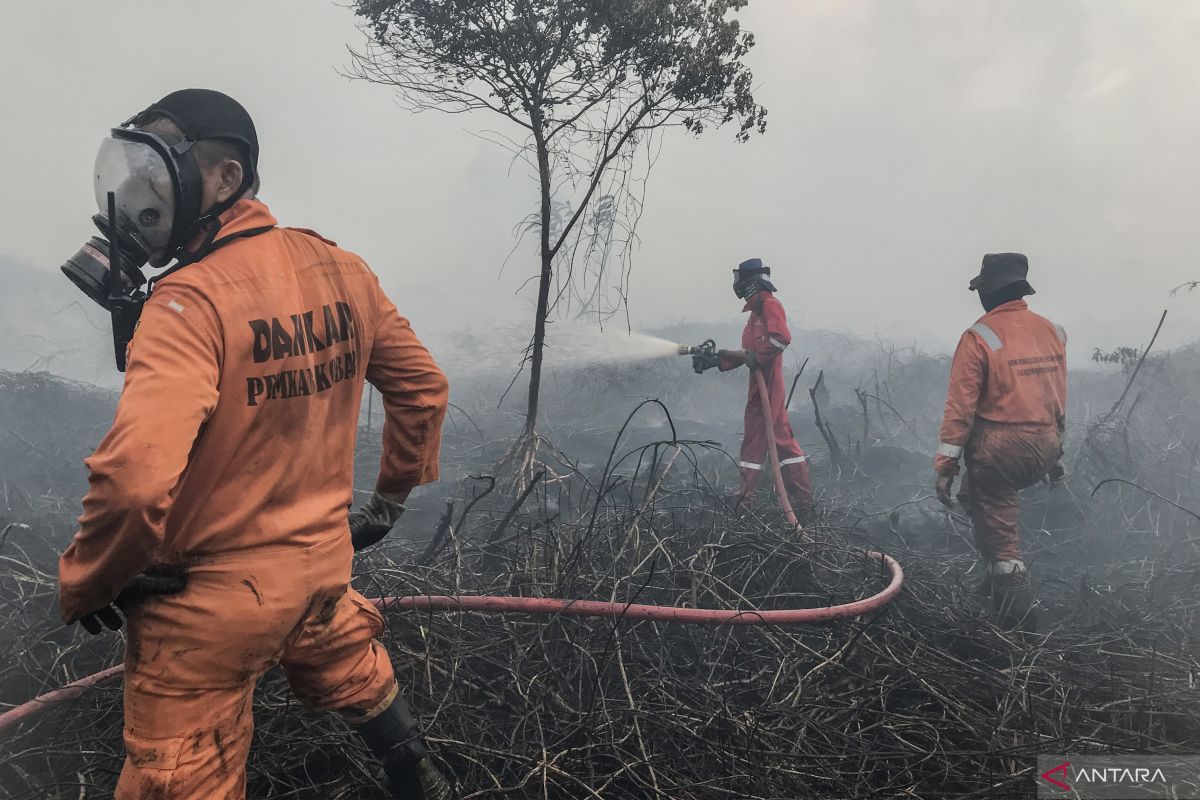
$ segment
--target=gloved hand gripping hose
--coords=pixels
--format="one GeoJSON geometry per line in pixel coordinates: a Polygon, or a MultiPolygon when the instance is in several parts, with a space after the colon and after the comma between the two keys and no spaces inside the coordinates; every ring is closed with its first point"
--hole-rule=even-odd
{"type": "Polygon", "coordinates": [[[715,340],[709,338],[699,345],[693,346],[683,344],[677,345],[677,354],[682,355],[692,355],[693,370],[698,374],[720,365],[720,358],[717,352],[715,340]]]}

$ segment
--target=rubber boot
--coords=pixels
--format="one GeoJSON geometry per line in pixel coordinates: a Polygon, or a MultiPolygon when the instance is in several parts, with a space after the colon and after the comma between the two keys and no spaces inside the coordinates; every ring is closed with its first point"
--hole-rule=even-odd
{"type": "Polygon", "coordinates": [[[998,626],[1007,631],[1020,631],[1032,633],[1036,631],[1036,611],[1031,581],[1027,571],[1022,570],[1004,574],[993,574],[990,578],[993,611],[998,626]]]}
{"type": "Polygon", "coordinates": [[[398,695],[391,704],[377,716],[356,728],[370,749],[381,762],[387,779],[387,787],[392,797],[398,800],[453,800],[455,793],[449,782],[431,762],[420,736],[419,726],[406,701],[398,695]]]}

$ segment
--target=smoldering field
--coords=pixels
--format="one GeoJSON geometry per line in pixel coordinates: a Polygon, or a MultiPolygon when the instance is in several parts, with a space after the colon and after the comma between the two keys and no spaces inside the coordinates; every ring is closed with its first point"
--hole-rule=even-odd
{"type": "MultiPolygon", "coordinates": [[[[395,536],[357,559],[358,586],[367,596],[456,593],[566,597],[720,608],[783,608],[843,602],[878,592],[884,581],[866,549],[882,549],[902,562],[908,579],[894,604],[854,621],[807,627],[698,627],[605,619],[390,612],[387,641],[400,681],[425,719],[430,743],[469,797],[715,798],[1032,797],[1038,753],[1083,752],[1195,753],[1200,746],[1200,657],[1196,642],[1200,597],[1200,349],[1150,354],[1131,383],[1141,349],[1072,372],[1066,489],[1035,486],[1024,494],[1023,536],[1041,607],[1042,633],[1025,639],[996,630],[974,589],[980,575],[963,513],[943,511],[931,496],[931,462],[949,365],[949,357],[831,334],[798,331],[785,369],[790,383],[808,357],[789,408],[798,437],[811,457],[823,517],[803,538],[790,532],[765,492],[750,517],[736,517],[721,501],[733,488],[746,373],[693,375],[685,358],[627,362],[597,357],[595,340],[568,349],[543,383],[543,447],[531,490],[522,497],[498,489],[495,469],[521,425],[521,383],[499,404],[513,374],[486,357],[487,336],[444,343],[453,384],[440,483],[419,491],[395,536]]],[[[86,482],[81,462],[111,421],[115,393],[34,372],[0,374],[0,560],[0,702],[6,707],[119,661],[122,642],[61,627],[55,613],[55,556],[68,540],[86,482]]],[[[0,741],[0,795],[17,798],[106,796],[122,763],[120,689],[111,684],[45,713],[0,741]]],[[[374,767],[341,722],[300,709],[275,671],[258,688],[250,797],[383,798],[374,767]]],[[[379,403],[375,398],[360,427],[357,486],[369,490],[378,460],[379,403]]],[[[666,340],[735,342],[736,327],[680,326],[659,332],[666,340]]]]}

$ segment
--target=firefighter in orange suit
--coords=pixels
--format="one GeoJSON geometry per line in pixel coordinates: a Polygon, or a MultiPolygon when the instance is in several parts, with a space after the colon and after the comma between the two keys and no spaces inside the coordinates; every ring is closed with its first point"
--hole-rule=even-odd
{"type": "Polygon", "coordinates": [[[244,107],[211,89],[174,92],[112,132],[100,148],[95,177],[104,237],[63,266],[75,283],[112,310],[141,302],[138,326],[128,349],[125,381],[113,427],[87,462],[91,481],[77,535],[60,560],[61,616],[94,632],[121,624],[114,601],[126,614],[124,763],[116,798],[244,798],[246,761],[253,729],[251,702],[255,682],[271,667],[281,664],[298,698],[310,709],[335,711],[356,727],[383,764],[395,797],[449,797],[452,789],[426,756],[416,721],[398,691],[388,654],[376,639],[384,628],[380,612],[349,586],[353,545],[348,525],[355,435],[364,379],[380,389],[387,417],[377,492],[361,512],[376,537],[397,520],[410,489],[437,478],[441,425],[447,404],[447,380],[361,258],[310,231],[279,227],[267,207],[256,199],[258,138],[244,107]],[[159,276],[147,299],[135,291],[114,299],[96,255],[120,247],[126,278],[143,263],[172,267],[159,276]],[[121,591],[145,571],[182,577],[182,591],[130,604],[121,591]],[[109,220],[102,198],[113,193],[116,217],[109,220]]]}
{"type": "Polygon", "coordinates": [[[750,314],[743,332],[740,349],[698,355],[692,360],[698,373],[715,366],[722,372],[746,366],[750,371],[747,400],[744,412],[744,436],[740,453],[741,483],[734,502],[738,509],[750,508],[763,471],[771,469],[768,457],[769,437],[774,438],[780,463],[781,476],[792,507],[799,513],[812,511],[814,499],[807,457],[795,438],[786,409],[786,388],[783,372],[783,353],[792,341],[785,310],[775,295],[777,290],[770,279],[771,270],[758,257],[742,262],[733,272],[734,294],[745,303],[742,311],[750,314]],[[762,371],[768,394],[769,418],[764,415],[755,370],[762,371]]]}
{"type": "Polygon", "coordinates": [[[986,313],[961,336],[953,361],[935,465],[937,497],[944,505],[952,505],[952,485],[964,455],[967,474],[960,491],[973,521],[976,547],[987,562],[986,590],[990,591],[997,620],[1003,627],[1031,629],[1034,623],[1032,587],[1021,552],[1018,519],[1019,491],[1049,477],[1054,485],[1065,476],[1061,461],[1065,421],[1067,384],[1066,361],[1066,335],[1062,327],[1032,312],[1023,298],[1035,292],[1028,282],[1028,260],[1021,253],[986,254],[979,274],[968,287],[977,292],[986,313]]]}

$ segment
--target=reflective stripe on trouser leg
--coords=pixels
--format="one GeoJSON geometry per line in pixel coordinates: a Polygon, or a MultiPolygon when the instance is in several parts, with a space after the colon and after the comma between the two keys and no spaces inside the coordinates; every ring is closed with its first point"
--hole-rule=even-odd
{"type": "Polygon", "coordinates": [[[781,470],[786,490],[795,511],[801,511],[813,507],[814,498],[809,467],[806,455],[781,460],[781,470]]]}
{"type": "Polygon", "coordinates": [[[751,506],[768,458],[767,453],[766,425],[762,415],[760,402],[757,396],[750,396],[744,412],[744,435],[740,450],[740,485],[737,495],[738,506],[747,507],[751,506]]]}
{"type": "Polygon", "coordinates": [[[740,465],[740,483],[736,498],[737,505],[749,508],[753,503],[753,499],[763,472],[762,465],[755,465],[750,462],[746,462],[740,465]]]}
{"type": "Polygon", "coordinates": [[[813,492],[807,457],[796,440],[785,410],[781,403],[776,412],[773,428],[783,481],[794,511],[803,511],[813,507],[813,492]]]}

